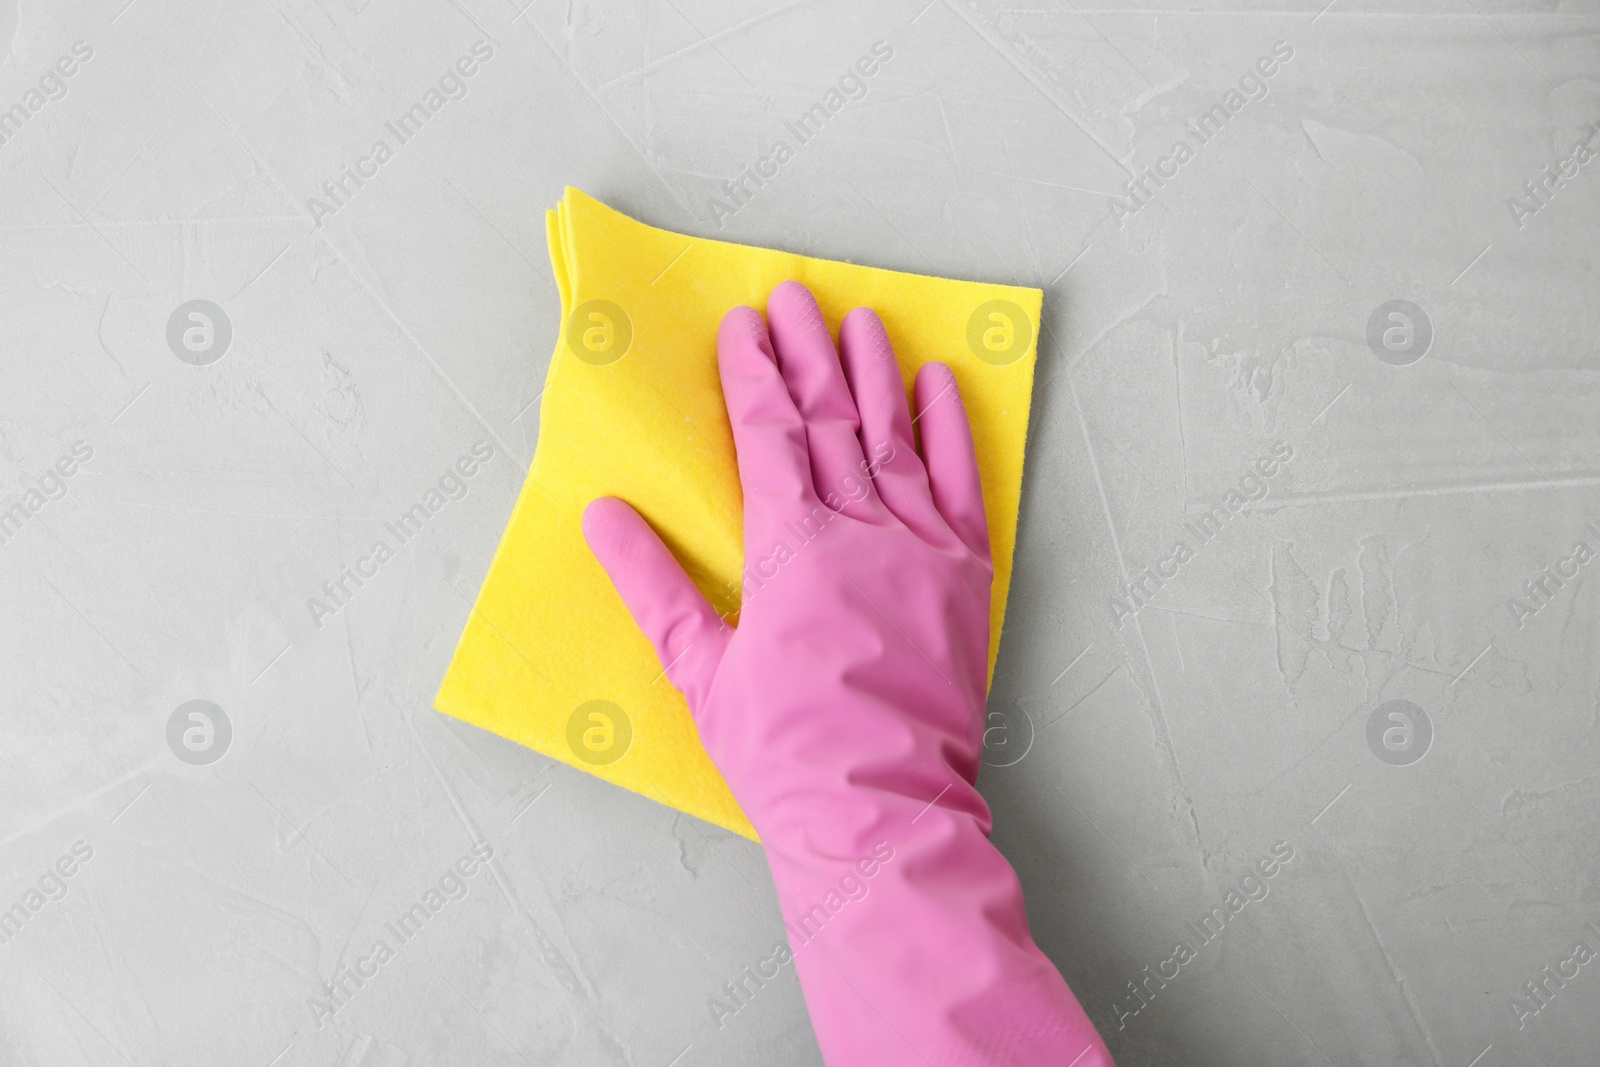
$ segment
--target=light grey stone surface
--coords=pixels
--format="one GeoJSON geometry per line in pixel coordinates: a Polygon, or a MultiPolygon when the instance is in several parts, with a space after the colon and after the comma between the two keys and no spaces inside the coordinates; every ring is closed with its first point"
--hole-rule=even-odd
{"type": "Polygon", "coordinates": [[[0,109],[0,222],[0,507],[23,504],[0,549],[0,908],[23,907],[0,950],[0,1064],[53,1065],[814,1064],[820,1060],[792,974],[715,1026],[707,1000],[783,935],[764,861],[755,846],[431,711],[431,699],[519,488],[538,433],[536,401],[558,325],[541,217],[567,182],[664,227],[903,269],[1044,286],[1046,311],[1011,609],[991,704],[995,838],[1022,876],[1034,930],[1126,1065],[1577,1065],[1597,1062],[1600,964],[1575,962],[1576,944],[1600,950],[1596,568],[1574,544],[1600,549],[1595,272],[1600,162],[1528,195],[1600,118],[1600,10],[1581,0],[1354,0],[997,4],[990,0],[557,2],[553,0],[0,0],[0,109]],[[333,617],[313,621],[306,602],[481,440],[493,459],[333,617]],[[894,57],[747,202],[712,208],[722,183],[755,162],[879,40],[894,57]],[[493,54],[406,144],[384,129],[481,40],[493,54]],[[1421,361],[1369,346],[1369,317],[1393,300],[1412,301],[1432,329],[1421,361]],[[1188,528],[1278,442],[1294,453],[1213,540],[1188,528]],[[403,944],[387,928],[482,841],[494,854],[403,944]],[[1192,930],[1276,846],[1294,855],[1207,943],[1192,930]],[[169,720],[193,700],[211,701],[232,729],[222,757],[206,764],[181,744],[190,709],[169,720]],[[382,137],[395,153],[326,218],[307,203],[382,137]],[[311,1000],[382,938],[393,955],[328,1018],[311,1000]],[[1191,551],[1131,619],[1112,606],[1126,580],[1170,562],[1178,539],[1191,551]],[[1425,759],[1404,761],[1409,720],[1387,718],[1396,699],[1420,709],[1433,731],[1425,759]],[[1167,965],[1180,939],[1195,953],[1142,1009],[1127,985],[1167,965]],[[1159,164],[1170,177],[1118,208],[1124,182],[1159,164]],[[1229,120],[1204,141],[1184,126],[1221,103],[1229,120]],[[1524,587],[1549,568],[1577,573],[1533,600],[1524,587]]]}

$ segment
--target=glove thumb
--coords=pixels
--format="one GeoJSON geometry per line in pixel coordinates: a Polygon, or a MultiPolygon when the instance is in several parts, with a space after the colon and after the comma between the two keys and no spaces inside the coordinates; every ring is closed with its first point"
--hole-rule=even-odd
{"type": "Polygon", "coordinates": [[[698,715],[716,668],[734,631],[711,606],[649,524],[628,504],[616,498],[598,497],[584,511],[582,525],[586,541],[644,635],[652,642],[668,679],[685,695],[691,710],[698,715]]]}

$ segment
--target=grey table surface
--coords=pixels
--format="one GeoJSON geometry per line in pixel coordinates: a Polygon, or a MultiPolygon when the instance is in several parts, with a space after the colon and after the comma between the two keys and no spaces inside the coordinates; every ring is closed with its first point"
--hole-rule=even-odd
{"type": "Polygon", "coordinates": [[[656,226],[907,270],[1039,286],[1047,294],[1015,574],[981,786],[1025,889],[1033,930],[1125,1065],[1589,1065],[1600,1062],[1600,769],[1595,552],[1600,546],[1594,248],[1600,172],[1600,12],[1590,0],[1247,0],[790,2],[477,0],[0,0],[0,684],[0,1064],[47,1065],[817,1064],[820,1058],[792,972],[719,1021],[709,1003],[783,934],[763,856],[754,845],[432,711],[431,700],[531,459],[559,308],[544,249],[543,214],[569,182],[656,226]],[[313,619],[306,602],[480,441],[494,456],[334,617],[313,619]],[[426,927],[401,940],[388,925],[432,892],[444,898],[426,927]],[[735,201],[723,188],[788,144],[777,174],[735,201]],[[830,117],[804,144],[787,127],[820,102],[830,117]],[[334,1001],[323,987],[360,961],[369,978],[334,1001]],[[386,126],[421,101],[429,121],[402,140],[386,126]],[[891,54],[869,78],[849,75],[878,41],[891,54]],[[1194,525],[1221,504],[1214,537],[1194,525]]]}

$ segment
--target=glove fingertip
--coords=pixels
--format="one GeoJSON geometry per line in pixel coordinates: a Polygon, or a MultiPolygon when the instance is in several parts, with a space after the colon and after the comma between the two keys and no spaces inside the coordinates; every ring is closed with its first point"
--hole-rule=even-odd
{"type": "Polygon", "coordinates": [[[603,560],[618,548],[629,518],[636,518],[636,514],[628,504],[616,497],[598,497],[587,505],[582,516],[582,527],[586,542],[594,553],[603,560]]]}
{"type": "Polygon", "coordinates": [[[729,310],[722,319],[718,331],[718,351],[725,354],[734,344],[747,345],[761,351],[768,360],[773,359],[765,321],[757,310],[742,304],[729,310]]]}

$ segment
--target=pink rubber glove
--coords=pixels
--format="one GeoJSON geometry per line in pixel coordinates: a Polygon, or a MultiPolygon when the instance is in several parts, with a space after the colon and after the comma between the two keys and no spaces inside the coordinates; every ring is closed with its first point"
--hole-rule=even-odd
{"type": "Polygon", "coordinates": [[[583,516],[587,540],[692,710],[702,741],[763,840],[818,1042],[829,1065],[1001,1065],[1107,1067],[1112,1059],[1063,979],[1031,940],[1016,874],[988,839],[991,813],[973,785],[980,765],[993,567],[971,434],[952,374],[942,363],[925,366],[914,384],[924,450],[919,459],[901,376],[882,323],[870,309],[856,309],[840,326],[841,360],[811,293],[787,281],[769,297],[770,333],[757,311],[737,307],[723,319],[718,338],[720,373],[738,454],[745,506],[744,596],[736,630],[719,617],[646,522],[619,499],[598,498],[583,516]]]}

